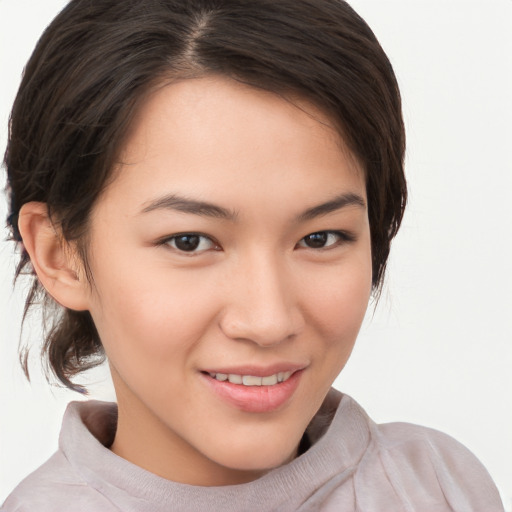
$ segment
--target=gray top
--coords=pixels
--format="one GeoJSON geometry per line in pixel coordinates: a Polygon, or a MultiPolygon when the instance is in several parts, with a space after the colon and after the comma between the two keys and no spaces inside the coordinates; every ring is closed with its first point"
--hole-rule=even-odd
{"type": "Polygon", "coordinates": [[[353,399],[332,389],[306,432],[312,445],[302,456],[250,483],[220,487],[203,487],[180,484],[159,477],[117,456],[108,449],[115,435],[117,411],[116,404],[95,401],[70,403],[64,416],[58,451],[44,464],[21,483],[7,499],[1,510],[7,512],[110,512],[247,511],[295,511],[442,512],[447,511],[504,512],[498,492],[488,473],[472,453],[452,438],[437,431],[405,423],[375,424],[353,399]]]}

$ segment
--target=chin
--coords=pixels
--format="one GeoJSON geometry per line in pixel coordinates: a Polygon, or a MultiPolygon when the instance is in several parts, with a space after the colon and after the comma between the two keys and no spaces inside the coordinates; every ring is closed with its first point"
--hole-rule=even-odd
{"type": "Polygon", "coordinates": [[[275,439],[271,442],[248,446],[237,446],[232,444],[226,452],[215,458],[217,463],[234,470],[241,471],[266,473],[271,470],[289,462],[296,457],[300,437],[295,443],[287,443],[279,439],[275,439]]]}

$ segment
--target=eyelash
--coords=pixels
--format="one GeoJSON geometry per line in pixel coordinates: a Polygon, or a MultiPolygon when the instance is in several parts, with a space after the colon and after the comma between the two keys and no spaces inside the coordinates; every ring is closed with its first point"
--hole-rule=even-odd
{"type": "Polygon", "coordinates": [[[179,253],[184,255],[193,256],[201,254],[206,251],[212,249],[216,250],[220,250],[219,244],[211,237],[207,235],[201,233],[191,232],[187,232],[183,233],[179,233],[170,237],[160,240],[157,245],[162,246],[167,246],[179,253]],[[176,247],[176,240],[180,238],[184,238],[186,237],[196,237],[200,239],[199,244],[200,244],[205,240],[211,243],[212,247],[204,248],[201,250],[197,251],[197,248],[192,251],[187,251],[176,247]],[[174,246],[172,245],[174,242],[174,246]]]}
{"type": "MultiPolygon", "coordinates": [[[[190,232],[186,232],[184,233],[179,233],[161,240],[156,244],[160,246],[167,246],[179,253],[184,255],[193,256],[201,254],[211,249],[216,250],[220,250],[220,245],[211,237],[202,233],[190,232]],[[199,246],[192,250],[188,251],[181,249],[176,246],[176,240],[185,237],[199,237],[199,246]],[[212,246],[198,251],[197,249],[202,244],[201,240],[206,240],[210,242],[212,246]]],[[[304,237],[297,243],[297,247],[307,249],[311,249],[315,251],[328,250],[343,244],[353,242],[357,239],[353,234],[343,231],[324,230],[310,233],[304,237]],[[325,246],[319,247],[312,247],[305,245],[301,245],[308,237],[312,237],[315,235],[324,235],[337,237],[336,241],[325,246]]]]}
{"type": "Polygon", "coordinates": [[[336,247],[345,243],[350,243],[355,241],[356,239],[354,235],[348,232],[344,231],[328,231],[320,231],[311,233],[307,235],[300,240],[297,245],[303,248],[317,250],[328,250],[332,248],[336,247]],[[333,236],[337,237],[337,241],[328,245],[316,248],[302,245],[298,245],[307,238],[315,235],[322,235],[333,236]]]}

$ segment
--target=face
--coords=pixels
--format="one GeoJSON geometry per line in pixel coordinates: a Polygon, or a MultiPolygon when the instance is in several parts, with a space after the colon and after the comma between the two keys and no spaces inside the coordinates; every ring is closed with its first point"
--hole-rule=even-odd
{"type": "Polygon", "coordinates": [[[110,362],[119,408],[118,429],[112,451],[164,478],[197,485],[221,485],[248,481],[294,457],[303,432],[349,357],[364,315],[371,290],[371,252],[364,173],[326,117],[306,102],[291,103],[278,96],[221,78],[212,77],[178,82],[159,89],[143,104],[126,141],[114,179],[99,200],[92,214],[89,253],[94,285],[88,293],[88,305],[110,362]]]}

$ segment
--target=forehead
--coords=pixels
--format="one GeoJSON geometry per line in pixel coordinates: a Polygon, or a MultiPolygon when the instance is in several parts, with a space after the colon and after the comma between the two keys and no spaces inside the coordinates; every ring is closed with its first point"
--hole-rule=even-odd
{"type": "Polygon", "coordinates": [[[195,194],[208,196],[214,192],[220,199],[233,193],[244,196],[251,192],[255,197],[262,192],[269,198],[273,196],[306,196],[305,192],[320,195],[342,188],[357,188],[358,193],[365,195],[363,170],[328,117],[316,107],[297,98],[289,99],[224,78],[215,76],[180,81],[158,87],[142,102],[134,119],[121,151],[114,182],[119,186],[137,183],[138,192],[158,193],[161,188],[188,189],[193,183],[195,194]]]}

